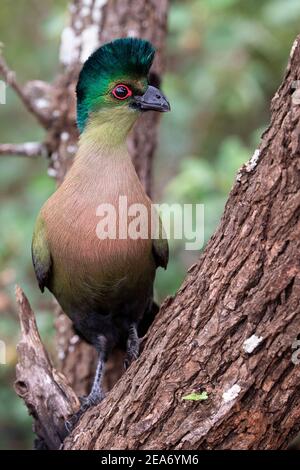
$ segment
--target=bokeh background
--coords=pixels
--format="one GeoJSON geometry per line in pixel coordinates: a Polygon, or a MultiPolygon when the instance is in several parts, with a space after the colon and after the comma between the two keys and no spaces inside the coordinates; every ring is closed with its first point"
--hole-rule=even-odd
{"type": "MultiPolygon", "coordinates": [[[[268,122],[270,101],[282,78],[293,40],[300,31],[300,0],[253,0],[249,2],[238,0],[182,0],[171,2],[169,18],[169,33],[166,52],[167,68],[163,88],[172,105],[172,112],[162,119],[160,142],[155,163],[155,200],[162,202],[196,202],[205,204],[205,241],[209,238],[217,225],[237,170],[253,153],[268,122]]],[[[30,247],[33,225],[40,207],[55,188],[55,183],[47,174],[47,162],[42,160],[0,156],[0,339],[7,344],[7,365],[0,365],[0,449],[23,449],[32,447],[31,421],[21,400],[17,398],[12,389],[16,359],[16,348],[19,332],[13,287],[17,282],[23,287],[33,306],[44,342],[49,350],[53,350],[53,322],[50,294],[41,295],[37,288],[31,263],[30,247]]],[[[0,41],[4,47],[6,59],[21,81],[33,79],[52,80],[58,71],[58,51],[61,32],[68,18],[66,0],[0,0],[0,41]]],[[[43,138],[43,132],[12,92],[7,90],[7,105],[0,105],[0,142],[38,141],[43,138]]],[[[161,300],[168,294],[174,293],[183,280],[187,269],[200,253],[185,252],[182,243],[172,243],[169,270],[159,274],[156,285],[157,297],[161,300]]]]}

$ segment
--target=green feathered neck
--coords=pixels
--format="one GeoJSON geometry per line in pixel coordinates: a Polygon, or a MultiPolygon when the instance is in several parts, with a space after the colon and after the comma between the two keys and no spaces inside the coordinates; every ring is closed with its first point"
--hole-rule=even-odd
{"type": "Polygon", "coordinates": [[[105,106],[112,106],[107,97],[111,83],[119,79],[125,80],[133,79],[146,78],[153,61],[155,50],[151,43],[145,40],[134,38],[117,39],[101,47],[93,53],[85,63],[80,73],[76,89],[77,97],[77,122],[80,132],[84,131],[88,117],[90,113],[105,106]]]}

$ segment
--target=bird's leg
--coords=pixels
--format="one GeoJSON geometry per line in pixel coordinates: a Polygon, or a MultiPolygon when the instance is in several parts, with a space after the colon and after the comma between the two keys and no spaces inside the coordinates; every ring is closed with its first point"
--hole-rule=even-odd
{"type": "Polygon", "coordinates": [[[88,396],[80,397],[81,406],[78,411],[72,415],[70,419],[65,423],[68,432],[71,432],[74,427],[80,418],[89,408],[94,406],[101,402],[105,396],[102,387],[102,380],[104,373],[104,367],[106,358],[107,350],[107,342],[105,337],[101,335],[98,342],[96,346],[99,352],[99,357],[95,374],[91,390],[88,396]]]}
{"type": "Polygon", "coordinates": [[[97,365],[96,371],[93,382],[91,390],[88,396],[80,397],[81,407],[86,409],[97,404],[102,401],[105,395],[102,389],[102,379],[104,372],[104,358],[100,356],[97,365]]]}
{"type": "Polygon", "coordinates": [[[136,323],[132,323],[129,328],[127,343],[126,353],[124,361],[124,368],[127,369],[133,361],[137,359],[139,355],[140,340],[138,336],[137,329],[137,325],[136,323]]]}

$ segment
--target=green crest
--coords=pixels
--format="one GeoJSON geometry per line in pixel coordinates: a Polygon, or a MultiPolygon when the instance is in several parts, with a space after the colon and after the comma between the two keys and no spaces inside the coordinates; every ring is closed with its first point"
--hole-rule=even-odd
{"type": "Polygon", "coordinates": [[[111,82],[120,78],[146,78],[153,61],[155,50],[151,43],[145,40],[134,38],[121,38],[113,41],[102,46],[93,53],[86,61],[80,73],[76,89],[77,97],[77,123],[80,131],[82,132],[86,124],[89,114],[103,105],[111,82]]]}

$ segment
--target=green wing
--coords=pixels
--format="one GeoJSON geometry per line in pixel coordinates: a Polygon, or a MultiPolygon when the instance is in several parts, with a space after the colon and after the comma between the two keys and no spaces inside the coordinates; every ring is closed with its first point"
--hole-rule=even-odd
{"type": "Polygon", "coordinates": [[[32,256],[33,264],[37,280],[41,291],[44,292],[44,288],[48,286],[51,275],[52,262],[51,258],[51,254],[48,245],[46,233],[45,224],[41,216],[39,214],[36,224],[33,236],[32,245],[32,256]]]}
{"type": "Polygon", "coordinates": [[[168,243],[163,227],[160,217],[159,220],[159,238],[155,239],[152,240],[152,251],[153,255],[156,265],[156,267],[162,267],[165,269],[167,268],[169,257],[169,250],[168,243]]]}

